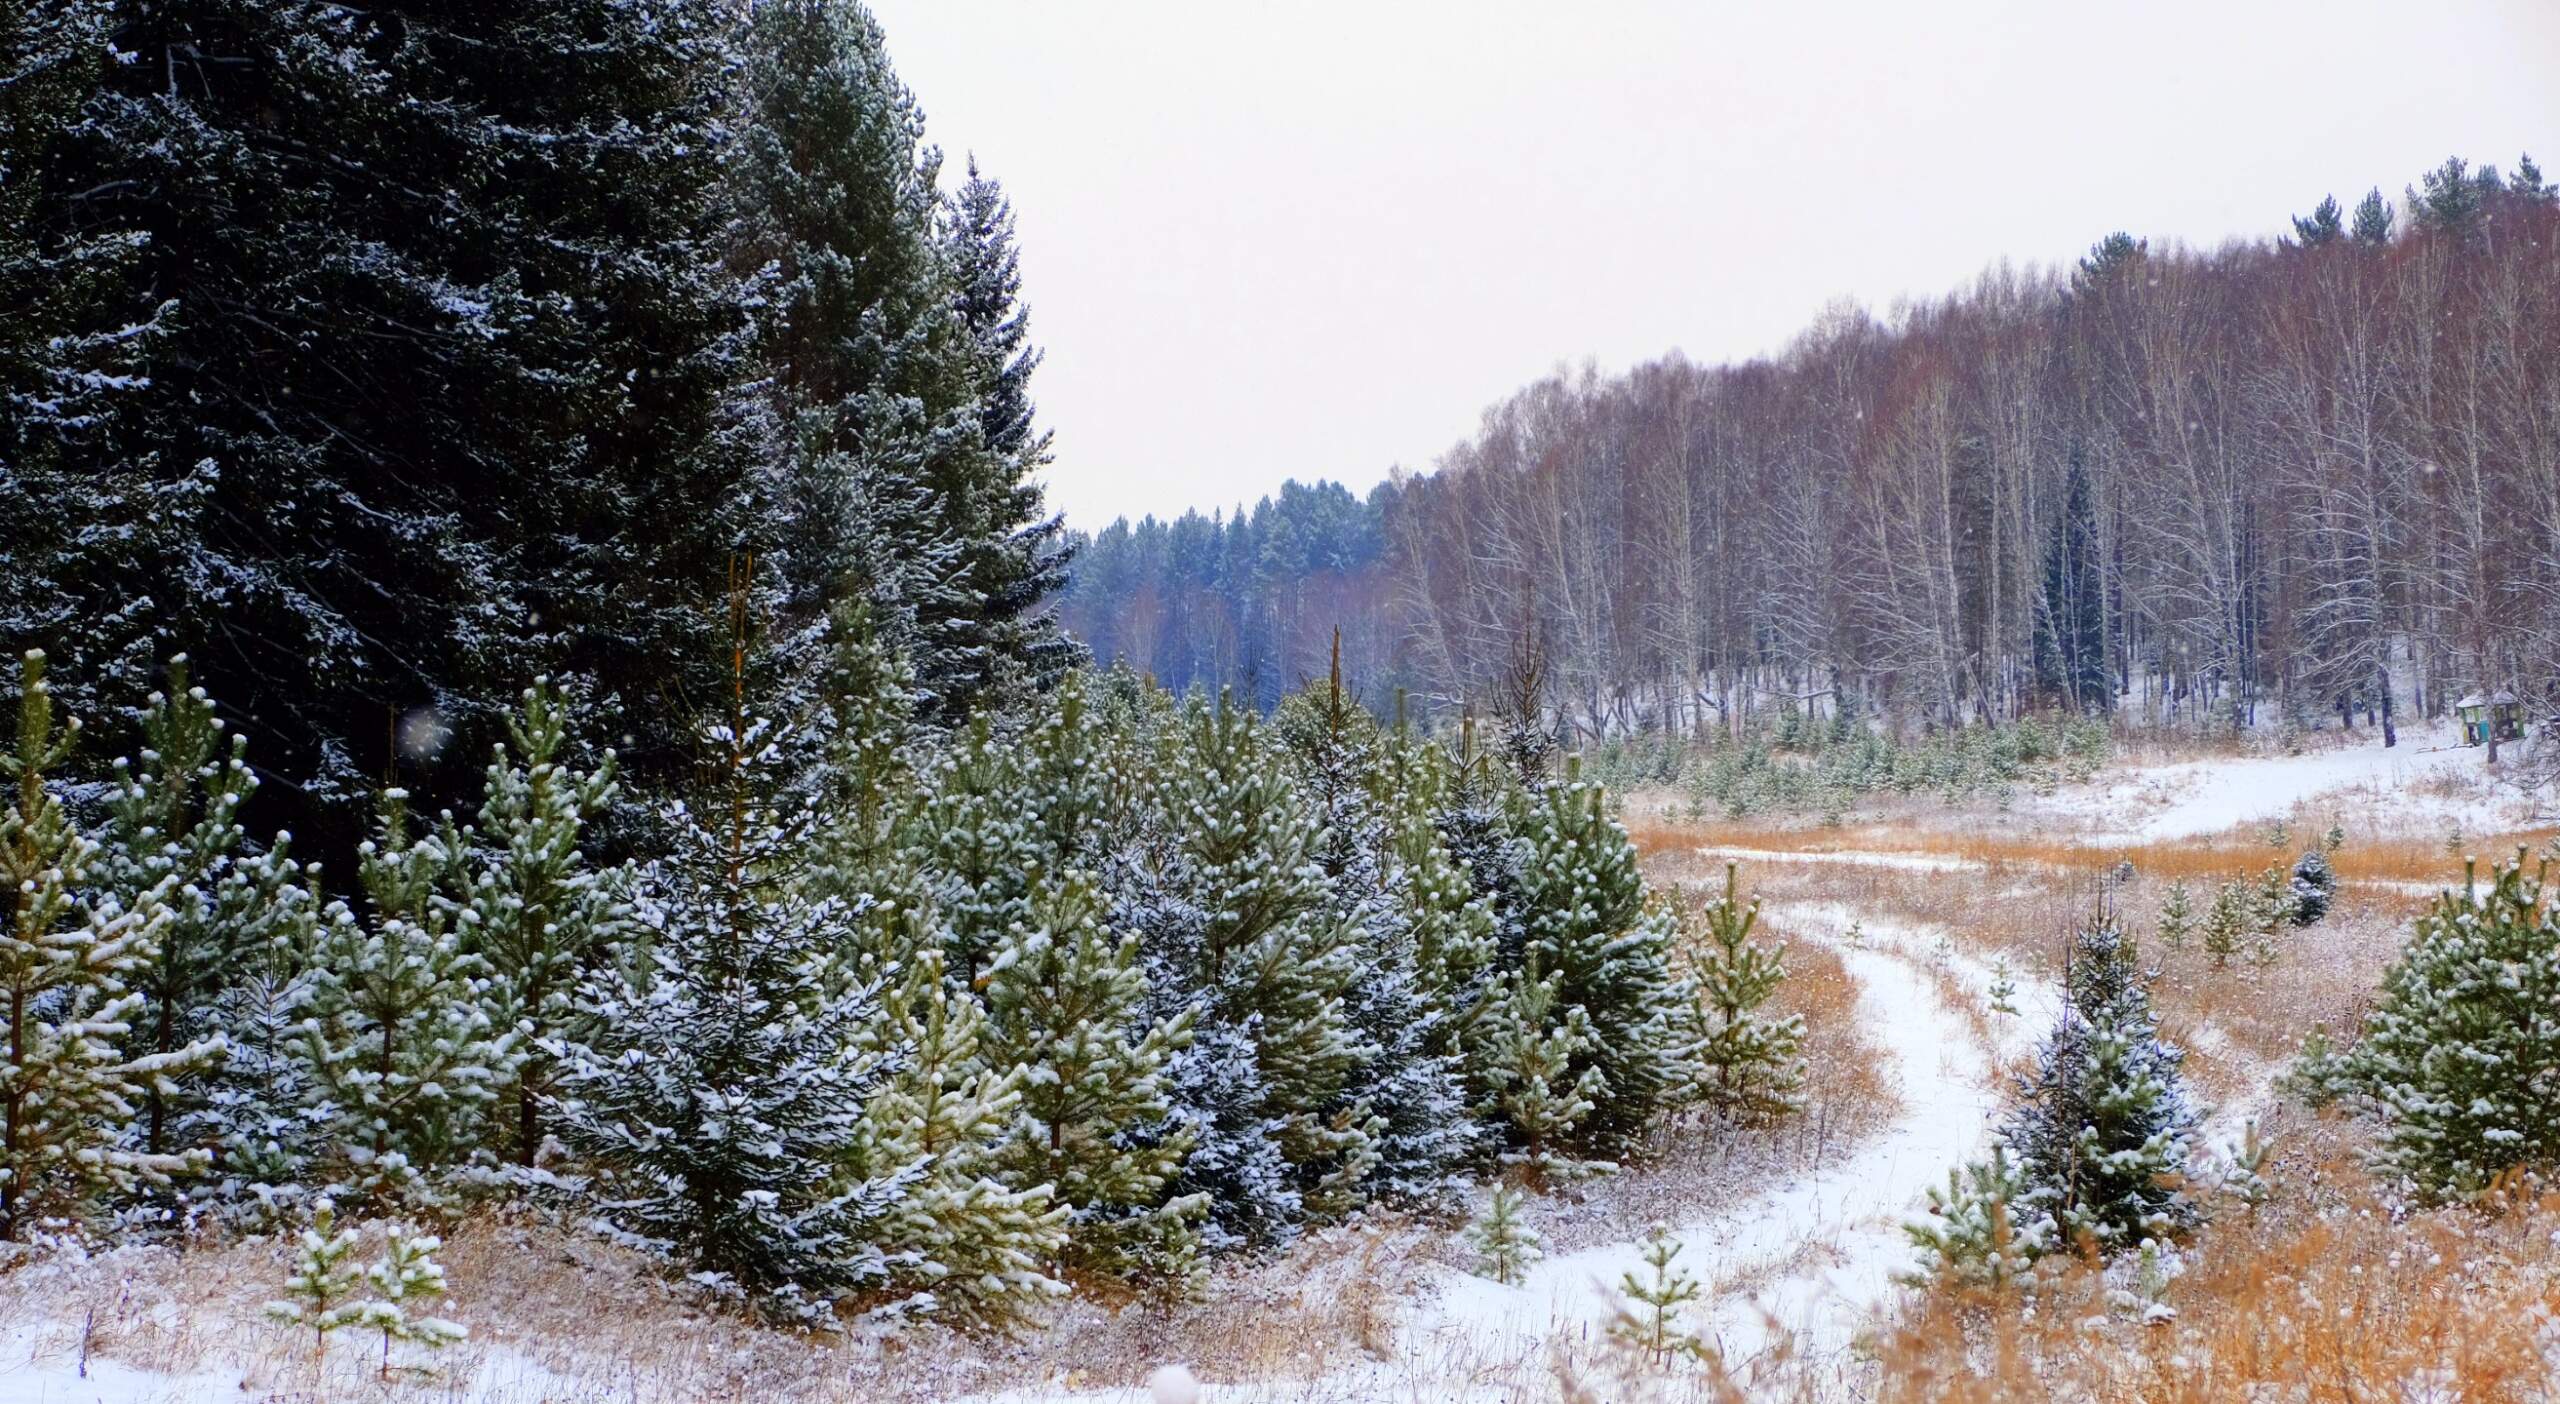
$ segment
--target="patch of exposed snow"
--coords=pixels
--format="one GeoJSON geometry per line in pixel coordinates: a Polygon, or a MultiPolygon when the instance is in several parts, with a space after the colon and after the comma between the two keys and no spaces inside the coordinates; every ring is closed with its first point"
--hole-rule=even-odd
{"type": "Polygon", "coordinates": [[[2099,826],[2081,840],[2096,845],[2172,840],[2214,834],[2237,826],[2285,818],[2305,803],[2325,798],[2356,803],[2380,825],[2404,826],[2413,819],[2494,830],[2519,821],[2515,796],[2488,790],[2461,798],[2412,794],[2421,783],[2484,771],[2484,752],[2456,745],[2449,726],[2404,729],[2399,746],[2386,748],[2375,742],[2288,756],[2219,758],[2131,768],[2106,779],[2021,802],[2021,811],[2084,819],[2099,826]],[[2387,815],[2371,807],[2388,803],[2387,815]]]}

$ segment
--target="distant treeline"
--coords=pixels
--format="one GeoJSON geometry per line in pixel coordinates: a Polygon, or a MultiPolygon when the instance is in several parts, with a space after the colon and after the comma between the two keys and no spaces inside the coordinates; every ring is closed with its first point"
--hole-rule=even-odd
{"type": "Polygon", "coordinates": [[[2511,688],[2542,709],[2560,692],[2560,196],[2528,157],[2511,174],[2450,159],[2392,202],[2377,187],[2350,210],[2326,198],[2283,237],[2200,252],[2112,234],[2066,270],[1993,268],[1961,292],[1879,317],[1836,309],[1776,358],[1705,368],[1673,356],[1616,377],[1559,373],[1504,400],[1427,475],[1398,478],[1361,500],[1333,485],[1291,486],[1248,513],[1113,525],[1091,539],[1065,617],[1102,658],[1122,657],[1173,686],[1241,682],[1264,700],[1322,668],[1331,628],[1367,686],[1496,708],[1535,662],[1557,718],[1591,733],[1743,727],[1788,705],[1827,710],[1837,697],[1906,725],[2000,720],[2054,707],[2169,722],[2381,720],[2388,711],[2437,713],[2471,688],[2511,688]]]}

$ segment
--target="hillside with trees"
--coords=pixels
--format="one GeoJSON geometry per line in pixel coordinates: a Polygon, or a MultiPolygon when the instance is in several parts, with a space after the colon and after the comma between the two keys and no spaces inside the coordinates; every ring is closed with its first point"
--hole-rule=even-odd
{"type": "Polygon", "coordinates": [[[1673,356],[1617,376],[1561,372],[1505,399],[1429,473],[1400,476],[1359,503],[1332,486],[1293,487],[1248,513],[1115,524],[1093,536],[1066,615],[1097,652],[1175,682],[1251,680],[1267,690],[1320,672],[1323,631],[1338,622],[1372,665],[1363,675],[1433,701],[1493,707],[1531,657],[1543,661],[1547,706],[1579,735],[1742,730],[1789,707],[1841,708],[1920,726],[2005,721],[2045,708],[2187,724],[2383,724],[2403,714],[2441,715],[2465,691],[2510,689],[2543,715],[2560,692],[2560,367],[2546,351],[2560,325],[2560,194],[2528,157],[2505,173],[2453,158],[2392,198],[2323,199],[2281,237],[2194,251],[2115,233],[2063,270],[1994,267],[1965,289],[1879,317],[1838,307],[1773,358],[1707,368],[1673,356]]]}

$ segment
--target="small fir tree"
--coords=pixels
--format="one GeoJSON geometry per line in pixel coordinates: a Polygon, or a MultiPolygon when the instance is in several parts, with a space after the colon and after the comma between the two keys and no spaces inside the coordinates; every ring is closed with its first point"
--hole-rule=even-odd
{"type": "Polygon", "coordinates": [[[2289,877],[2290,919],[2295,926],[2311,926],[2326,916],[2335,897],[2337,878],[2324,849],[2315,848],[2302,853],[2293,866],[2289,877]]]}
{"type": "Polygon", "coordinates": [[[1693,926],[1704,938],[1693,942],[1701,1066],[1699,1090],[1705,1103],[1728,1114],[1749,1118],[1767,1118],[1788,1114],[1801,1106],[1803,1025],[1800,1017],[1770,1018],[1762,1010],[1785,979],[1785,946],[1766,947],[1751,939],[1760,912],[1757,899],[1745,904],[1739,896],[1736,866],[1728,863],[1724,892],[1697,908],[1693,926]]]}
{"type": "Polygon", "coordinates": [[[2384,1128],[2379,1166],[2434,1202],[2477,1195],[2513,1167],[2547,1165],[2560,1150],[2560,1105],[2550,1091],[2560,1080],[2560,915],[2543,888],[2549,866],[2519,853],[2515,861],[2500,864],[2484,886],[2472,873],[2461,892],[2444,892],[2419,919],[2410,941],[2384,979],[2382,995],[2340,1071],[2359,1102],[2377,1112],[2384,1128]]]}
{"type": "Polygon", "coordinates": [[[2014,1001],[2018,990],[2005,955],[1994,958],[1992,980],[1987,990],[1989,1007],[1993,1012],[2015,1016],[2020,1013],[2014,1001]]]}
{"type": "Polygon", "coordinates": [[[486,973],[480,987],[489,1023],[516,1053],[501,1066],[493,1109],[517,1165],[532,1166],[544,1143],[542,1108],[553,1066],[544,1045],[570,1031],[576,979],[604,953],[620,948],[630,936],[627,870],[598,868],[587,856],[588,829],[608,815],[618,796],[614,755],[608,750],[592,770],[578,770],[566,757],[569,706],[559,687],[539,678],[508,723],[509,742],[493,750],[477,826],[471,834],[463,896],[466,946],[486,973]]]}
{"type": "Polygon", "coordinates": [[[497,1089],[520,1057],[512,1032],[499,1030],[491,1019],[487,963],[467,948],[457,917],[463,840],[449,819],[432,832],[413,833],[403,790],[384,794],[378,835],[359,848],[359,873],[371,919],[360,920],[344,906],[335,907],[323,927],[307,1002],[306,1051],[327,1140],[356,1186],[367,1192],[431,1192],[428,1174],[460,1162],[479,1144],[497,1089]]]}
{"type": "Polygon", "coordinates": [[[2225,883],[2217,890],[2214,902],[2206,916],[2202,932],[2202,943],[2217,969],[2225,968],[2232,957],[2240,953],[2245,939],[2253,928],[2251,889],[2240,883],[2225,883]]]}
{"type": "Polygon", "coordinates": [[[1466,1236],[1479,1253],[1478,1273],[1506,1286],[1519,1284],[1528,1268],[1543,1258],[1542,1237],[1521,1218],[1526,1196],[1519,1187],[1507,1183],[1496,1185],[1484,1215],[1469,1226],[1466,1236]]]}
{"type": "Polygon", "coordinates": [[[1927,1217],[1904,1224],[1904,1232],[1921,1254],[1921,1266],[1911,1280],[1918,1286],[1946,1282],[2001,1291],[2024,1280],[2037,1259],[2054,1248],[2054,1221],[2028,1204],[2028,1187],[1999,1145],[1994,1144],[1990,1158],[1949,1172],[1946,1188],[1929,1188],[1927,1217]]]}
{"type": "Polygon", "coordinates": [[[2258,1120],[2252,1118],[2245,1123],[2241,1141],[2225,1149],[2222,1193],[2244,1207],[2252,1218],[2271,1195],[2273,1189],[2263,1175],[2270,1146],[2261,1138],[2258,1120]]]}
{"type": "Polygon", "coordinates": [[[433,1257],[442,1245],[438,1236],[418,1235],[395,1225],[387,1235],[383,1257],[365,1270],[365,1280],[372,1286],[374,1297],[357,1308],[364,1326],[380,1331],[383,1340],[379,1378],[390,1379],[393,1342],[403,1340],[436,1350],[468,1338],[466,1328],[447,1319],[412,1314],[446,1292],[445,1272],[433,1257]]]}
{"type": "Polygon", "coordinates": [[[1709,1348],[1702,1339],[1682,1326],[1684,1308],[1701,1299],[1705,1291],[1695,1276],[1675,1263],[1684,1247],[1663,1224],[1655,1224],[1647,1234],[1643,1247],[1644,1274],[1630,1271],[1622,1275],[1619,1289],[1632,1305],[1622,1307],[1609,1329],[1612,1336],[1663,1364],[1680,1354],[1705,1355],[1709,1348]]]}
{"type": "Polygon", "coordinates": [[[2051,1217],[2065,1239],[2091,1242],[2103,1250],[2129,1247],[2146,1237],[2165,1237],[2191,1224],[2198,1210],[2185,1189],[2189,1137],[2196,1120],[2180,1070],[2183,1052],[2159,1037],[2142,979],[2116,925],[2101,918],[2082,927],[2074,939],[2066,1004],[2002,1134],[2036,1212],[2051,1217]]]}
{"type": "Polygon", "coordinates": [[[2183,950],[2195,927],[2196,919],[2191,891],[2183,879],[2172,882],[2158,912],[2156,927],[2159,939],[2168,950],[2183,950]]]}
{"type": "Polygon", "coordinates": [[[1000,1180],[1015,1185],[1046,1185],[1070,1214],[1057,1260],[1080,1273],[1121,1278],[1179,1279],[1190,1272],[1194,1222],[1209,1206],[1201,1194],[1166,1200],[1164,1193],[1192,1144],[1188,1128],[1170,1124],[1164,1068],[1191,1038],[1191,1012],[1147,1020],[1147,984],[1137,937],[1115,935],[1103,922],[1100,900],[1090,880],[1073,872],[1038,885],[1027,921],[1012,932],[988,972],[986,1054],[991,1065],[1026,1067],[1015,1116],[990,1158],[1000,1180]]]}
{"type": "Polygon", "coordinates": [[[360,1237],[354,1228],[337,1228],[332,1201],[324,1197],[314,1205],[311,1222],[297,1238],[292,1273],[286,1278],[284,1298],[268,1302],[263,1310],[271,1320],[312,1332],[314,1381],[323,1378],[328,1336],[334,1331],[366,1321],[365,1305],[359,1298],[364,1276],[354,1259],[360,1237]]]}
{"type": "Polygon", "coordinates": [[[169,909],[156,900],[145,910],[128,910],[90,885],[99,846],[78,832],[49,786],[48,772],[69,757],[79,732],[76,720],[56,726],[40,652],[29,652],[22,662],[18,736],[14,753],[0,753],[0,781],[9,784],[8,807],[0,810],[0,882],[8,893],[7,923],[0,932],[0,1136],[0,1242],[21,1239],[34,1229],[78,1218],[101,1193],[128,1191],[203,1167],[203,1155],[157,1154],[122,1143],[145,1090],[218,1057],[219,1042],[190,1043],[165,1052],[128,1053],[125,1045],[145,998],[127,986],[152,964],[169,909]]]}

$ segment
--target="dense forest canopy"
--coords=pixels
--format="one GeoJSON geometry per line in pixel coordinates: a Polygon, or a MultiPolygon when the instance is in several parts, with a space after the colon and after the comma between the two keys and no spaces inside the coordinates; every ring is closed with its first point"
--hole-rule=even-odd
{"type": "Polygon", "coordinates": [[[1789,703],[1846,704],[1919,725],[2002,719],[2053,706],[2177,723],[2382,718],[2394,710],[2437,713],[2472,688],[2510,688],[2544,708],[2560,700],[2560,367],[2543,351],[2560,332],[2560,196],[2528,157],[2509,173],[2450,159],[2391,203],[2376,189],[2349,210],[2326,198],[2284,237],[2196,251],[2113,234],[2067,270],[1990,269],[1966,289],[1883,318],[1836,308],[1776,358],[1707,368],[1673,356],[1614,377],[1561,372],[1506,399],[1429,474],[1398,478],[1361,500],[1331,484],[1291,487],[1247,513],[1115,524],[1093,536],[1065,613],[1081,638],[1171,683],[1244,682],[1264,697],[1321,671],[1333,627],[1371,687],[1408,686],[1419,699],[1491,704],[1532,656],[1544,660],[1550,707],[1584,733],[1738,728],[1789,703]]]}

